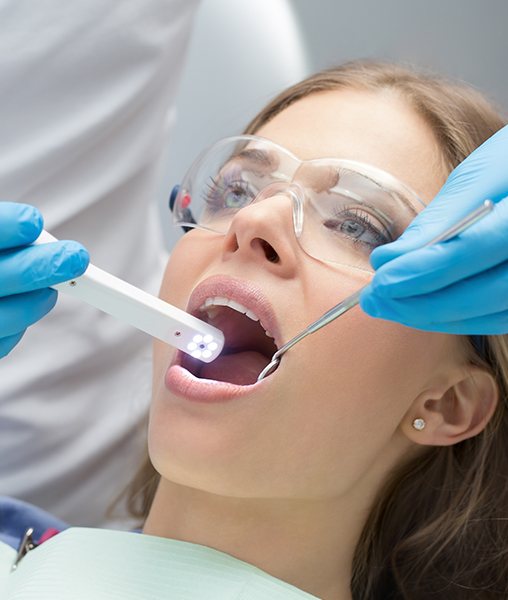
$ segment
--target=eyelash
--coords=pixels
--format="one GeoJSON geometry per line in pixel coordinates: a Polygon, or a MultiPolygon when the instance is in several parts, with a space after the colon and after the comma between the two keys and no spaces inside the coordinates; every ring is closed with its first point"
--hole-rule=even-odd
{"type": "MultiPolygon", "coordinates": [[[[334,215],[337,219],[351,216],[362,222],[376,238],[380,242],[379,246],[393,241],[392,237],[389,234],[385,235],[372,223],[370,214],[354,205],[346,205],[339,210],[334,208],[334,215]]],[[[352,243],[356,244],[361,243],[366,244],[358,238],[350,238],[352,243]]]]}
{"type": "Polygon", "coordinates": [[[219,185],[216,179],[212,175],[208,178],[210,179],[205,182],[205,188],[203,192],[203,198],[208,205],[212,196],[216,194],[218,189],[219,185]]]}
{"type": "MultiPolygon", "coordinates": [[[[205,184],[206,188],[203,194],[205,202],[212,208],[216,203],[214,200],[214,196],[219,195],[219,196],[229,187],[233,184],[242,189],[243,193],[248,193],[247,182],[243,182],[242,180],[234,181],[229,181],[224,177],[225,181],[220,182],[212,176],[210,176],[208,181],[205,184]],[[242,184],[246,185],[244,190],[242,184]]],[[[218,209],[220,207],[214,207],[218,209]]]]}

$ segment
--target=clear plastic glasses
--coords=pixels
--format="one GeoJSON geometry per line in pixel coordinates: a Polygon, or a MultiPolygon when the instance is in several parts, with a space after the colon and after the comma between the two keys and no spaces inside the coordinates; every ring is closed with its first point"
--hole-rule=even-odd
{"type": "MultiPolygon", "coordinates": [[[[274,208],[285,206],[292,218],[295,235],[302,249],[310,256],[328,263],[345,264],[370,271],[369,255],[375,247],[396,240],[425,205],[410,188],[385,171],[356,161],[328,158],[301,160],[284,148],[264,138],[244,135],[223,139],[201,154],[191,167],[181,184],[173,190],[171,202],[175,224],[187,228],[198,228],[222,234],[227,232],[236,214],[241,210],[256,210],[256,203],[271,203],[274,208]]],[[[265,210],[267,219],[271,212],[265,210]]]]}

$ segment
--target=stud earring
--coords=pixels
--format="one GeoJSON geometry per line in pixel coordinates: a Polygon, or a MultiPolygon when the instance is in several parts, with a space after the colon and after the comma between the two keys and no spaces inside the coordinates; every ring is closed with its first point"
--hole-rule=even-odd
{"type": "Polygon", "coordinates": [[[424,429],[426,425],[426,423],[424,419],[420,418],[416,418],[413,422],[412,425],[416,430],[420,431],[424,429]]]}

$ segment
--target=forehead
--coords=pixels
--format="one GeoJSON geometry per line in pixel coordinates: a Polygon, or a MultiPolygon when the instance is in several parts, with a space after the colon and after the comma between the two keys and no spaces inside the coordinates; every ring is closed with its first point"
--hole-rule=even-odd
{"type": "Polygon", "coordinates": [[[412,188],[427,203],[433,198],[445,180],[439,147],[431,129],[407,103],[392,91],[370,92],[347,89],[315,93],[300,100],[291,105],[258,130],[256,134],[268,138],[285,147],[301,159],[312,159],[324,157],[343,158],[368,163],[387,171],[412,188]]]}

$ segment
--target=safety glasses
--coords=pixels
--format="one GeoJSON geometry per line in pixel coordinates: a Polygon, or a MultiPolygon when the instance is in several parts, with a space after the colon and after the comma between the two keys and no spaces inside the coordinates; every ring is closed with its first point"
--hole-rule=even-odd
{"type": "Polygon", "coordinates": [[[273,218],[275,211],[285,211],[292,221],[295,235],[302,249],[311,257],[330,264],[347,265],[370,271],[369,256],[373,249],[398,238],[416,215],[425,205],[410,188],[385,171],[357,161],[329,158],[302,160],[281,146],[259,136],[244,135],[224,139],[216,143],[200,155],[180,184],[173,189],[170,202],[175,225],[188,229],[195,228],[226,235],[236,216],[241,210],[265,219],[273,218]]]}

